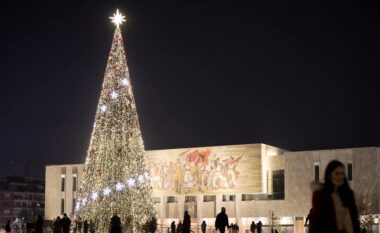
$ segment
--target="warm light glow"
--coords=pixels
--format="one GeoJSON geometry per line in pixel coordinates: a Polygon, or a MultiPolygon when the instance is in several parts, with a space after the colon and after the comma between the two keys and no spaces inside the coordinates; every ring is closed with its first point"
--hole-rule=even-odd
{"type": "Polygon", "coordinates": [[[124,86],[128,86],[129,83],[127,79],[125,77],[122,81],[122,83],[124,86]]]}
{"type": "Polygon", "coordinates": [[[118,94],[114,91],[112,91],[111,96],[112,99],[116,99],[118,96],[118,94]]]}
{"type": "Polygon", "coordinates": [[[103,191],[103,195],[107,197],[107,195],[108,197],[111,192],[111,189],[107,187],[107,189],[106,187],[103,191]]]}
{"type": "Polygon", "coordinates": [[[131,178],[129,178],[127,182],[128,182],[128,186],[130,186],[130,187],[135,185],[135,180],[131,178]]]}
{"type": "Polygon", "coordinates": [[[114,13],[112,17],[108,17],[111,19],[112,23],[114,23],[118,28],[123,22],[127,21],[125,19],[125,16],[124,16],[120,13],[118,9],[117,9],[116,13],[114,13]]]}
{"type": "MultiPolygon", "coordinates": [[[[103,105],[100,107],[101,111],[102,112],[106,112],[107,110],[107,106],[105,105],[103,105]]],[[[95,123],[96,123],[96,122],[95,121],[95,123]]],[[[94,125],[95,125],[95,124],[94,123],[94,125]]]]}
{"type": "MultiPolygon", "coordinates": [[[[86,159],[83,177],[78,198],[82,204],[76,212],[76,217],[84,219],[92,219],[97,225],[97,232],[108,232],[110,216],[117,212],[122,222],[129,221],[133,212],[133,226],[125,232],[142,233],[141,226],[156,213],[153,206],[152,190],[149,180],[145,178],[146,165],[144,157],[145,153],[138,117],[125,55],[121,30],[117,26],[113,39],[99,100],[99,107],[96,113],[93,131],[91,137],[86,159]],[[141,184],[138,179],[140,175],[141,177],[141,184]]],[[[111,19],[118,26],[125,20],[118,10],[111,19]]]]}
{"type": "Polygon", "coordinates": [[[98,194],[99,193],[95,192],[91,194],[93,195],[90,197],[94,200],[96,200],[98,198],[98,194]]]}
{"type": "Polygon", "coordinates": [[[116,189],[116,191],[122,191],[124,189],[125,185],[120,182],[118,182],[115,187],[116,189]]]}

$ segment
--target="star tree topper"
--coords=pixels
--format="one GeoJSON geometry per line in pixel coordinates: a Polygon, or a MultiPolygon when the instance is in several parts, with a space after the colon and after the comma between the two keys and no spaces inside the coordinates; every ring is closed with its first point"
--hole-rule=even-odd
{"type": "Polygon", "coordinates": [[[125,16],[124,16],[120,13],[118,9],[117,9],[116,13],[114,13],[112,17],[108,17],[111,19],[112,23],[114,23],[118,28],[123,22],[127,21],[125,19],[125,16]]]}

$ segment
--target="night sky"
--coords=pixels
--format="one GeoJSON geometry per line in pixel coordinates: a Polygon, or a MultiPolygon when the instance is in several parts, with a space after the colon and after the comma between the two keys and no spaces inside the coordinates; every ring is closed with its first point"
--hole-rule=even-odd
{"type": "Polygon", "coordinates": [[[254,143],[264,143],[289,150],[307,150],[380,146],[379,99],[380,29],[379,8],[363,1],[355,3],[343,2],[339,4],[305,3],[292,4],[285,1],[241,1],[237,0],[163,1],[126,0],[122,1],[63,1],[53,0],[31,1],[24,0],[2,2],[0,18],[0,142],[0,175],[23,175],[28,161],[30,175],[43,175],[45,164],[83,163],[85,159],[104,73],[115,26],[108,20],[118,7],[127,17],[127,23],[122,26],[129,68],[134,90],[146,150],[254,143]]]}

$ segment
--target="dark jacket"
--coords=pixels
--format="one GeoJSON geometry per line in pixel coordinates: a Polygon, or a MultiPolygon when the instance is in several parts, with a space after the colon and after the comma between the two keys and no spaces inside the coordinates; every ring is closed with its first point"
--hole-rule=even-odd
{"type": "Polygon", "coordinates": [[[215,228],[220,230],[221,229],[225,230],[225,226],[227,226],[227,228],[229,228],[228,215],[223,212],[222,212],[218,214],[216,218],[215,224],[215,228]]]}
{"type": "Polygon", "coordinates": [[[183,226],[184,230],[190,230],[191,226],[191,218],[189,214],[188,214],[184,216],[183,222],[183,226]]]}
{"type": "MultiPolygon", "coordinates": [[[[313,192],[312,203],[312,208],[313,210],[310,217],[310,226],[309,233],[336,233],[337,229],[336,216],[334,204],[331,191],[324,187],[320,189],[313,192]]],[[[360,226],[358,218],[358,213],[355,201],[354,194],[351,190],[347,190],[344,194],[339,194],[345,207],[348,208],[351,217],[351,221],[353,226],[353,233],[360,233],[360,226]]]]}
{"type": "Polygon", "coordinates": [[[118,216],[114,216],[111,218],[110,227],[110,233],[121,233],[121,221],[119,217],[118,216]]]}

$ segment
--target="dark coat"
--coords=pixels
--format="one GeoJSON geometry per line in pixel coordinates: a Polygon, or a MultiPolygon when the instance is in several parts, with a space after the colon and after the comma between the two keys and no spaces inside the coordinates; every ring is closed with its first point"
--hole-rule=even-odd
{"type": "Polygon", "coordinates": [[[43,233],[43,220],[41,216],[40,215],[35,223],[35,233],[43,233]]]}
{"type": "Polygon", "coordinates": [[[215,228],[220,230],[224,230],[227,225],[227,228],[229,228],[229,223],[227,214],[226,214],[223,212],[222,212],[218,214],[216,218],[215,224],[215,228]]]}
{"type": "Polygon", "coordinates": [[[191,218],[189,214],[188,214],[184,216],[183,223],[184,232],[189,232],[189,231],[191,227],[191,218]]]}
{"type": "MultiPolygon", "coordinates": [[[[312,212],[310,218],[310,226],[309,233],[337,233],[337,228],[335,208],[332,196],[331,195],[331,191],[329,191],[324,187],[321,189],[313,192],[312,205],[312,212]]],[[[360,233],[360,226],[358,218],[358,213],[355,201],[354,194],[351,190],[345,191],[344,198],[345,206],[347,207],[350,213],[354,233],[360,233]]],[[[340,195],[342,199],[342,194],[340,194],[340,195]]]]}
{"type": "Polygon", "coordinates": [[[118,216],[114,216],[111,218],[110,227],[110,233],[121,233],[121,221],[119,217],[118,216]]]}

